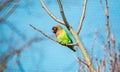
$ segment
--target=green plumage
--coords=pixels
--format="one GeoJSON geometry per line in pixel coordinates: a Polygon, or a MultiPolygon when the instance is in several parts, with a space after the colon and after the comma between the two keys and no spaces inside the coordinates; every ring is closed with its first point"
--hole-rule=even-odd
{"type": "Polygon", "coordinates": [[[72,43],[72,41],[69,36],[67,32],[63,29],[60,31],[60,35],[55,37],[57,38],[57,40],[61,42],[63,44],[67,44],[72,43]]]}
{"type": "MultiPolygon", "coordinates": [[[[52,28],[55,28],[58,30],[54,33],[56,34],[56,39],[60,42],[62,43],[60,44],[64,44],[62,45],[67,44],[71,44],[72,42],[72,41],[69,35],[66,30],[61,27],[62,26],[57,25],[52,28]]],[[[69,47],[72,51],[76,51],[75,50],[73,46],[66,46],[69,47]]]]}

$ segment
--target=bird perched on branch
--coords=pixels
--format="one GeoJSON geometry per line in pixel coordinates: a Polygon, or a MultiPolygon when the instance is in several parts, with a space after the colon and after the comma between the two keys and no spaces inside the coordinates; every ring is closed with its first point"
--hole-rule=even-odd
{"type": "Polygon", "coordinates": [[[75,52],[76,50],[75,51],[74,46],[70,46],[66,44],[70,44],[73,43],[69,35],[66,30],[59,25],[56,25],[52,27],[52,32],[55,33],[56,37],[56,40],[60,42],[62,45],[66,46],[71,49],[71,50],[75,52]]]}

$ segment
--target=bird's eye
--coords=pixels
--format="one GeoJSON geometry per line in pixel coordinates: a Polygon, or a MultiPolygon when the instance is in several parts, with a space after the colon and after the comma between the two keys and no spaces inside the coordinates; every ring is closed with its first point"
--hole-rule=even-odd
{"type": "Polygon", "coordinates": [[[54,30],[57,31],[57,28],[55,26],[54,30]]]}

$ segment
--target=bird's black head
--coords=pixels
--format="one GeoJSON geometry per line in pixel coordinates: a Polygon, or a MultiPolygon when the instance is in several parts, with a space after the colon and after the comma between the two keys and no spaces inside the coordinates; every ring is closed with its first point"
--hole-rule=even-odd
{"type": "Polygon", "coordinates": [[[52,30],[52,32],[56,34],[57,30],[58,30],[57,27],[53,27],[52,30]]]}

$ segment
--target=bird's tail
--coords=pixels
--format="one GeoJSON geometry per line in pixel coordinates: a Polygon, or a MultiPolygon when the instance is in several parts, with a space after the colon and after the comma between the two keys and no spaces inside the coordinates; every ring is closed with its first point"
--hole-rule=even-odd
{"type": "Polygon", "coordinates": [[[66,46],[68,47],[73,51],[75,52],[76,51],[74,47],[75,46],[66,46]]]}

